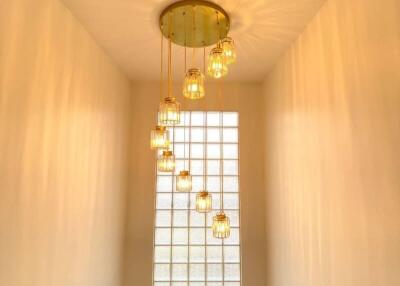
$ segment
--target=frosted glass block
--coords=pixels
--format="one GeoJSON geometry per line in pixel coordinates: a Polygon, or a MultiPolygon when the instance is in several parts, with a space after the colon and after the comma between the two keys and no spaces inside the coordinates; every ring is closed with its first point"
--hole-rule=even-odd
{"type": "Polygon", "coordinates": [[[172,195],[171,193],[158,193],[156,196],[156,208],[159,209],[171,209],[172,195]]]}
{"type": "Polygon", "coordinates": [[[156,210],[156,226],[171,226],[171,211],[163,210],[156,210]]]}
{"type": "Polygon", "coordinates": [[[154,259],[156,263],[169,263],[170,261],[170,253],[171,249],[170,246],[155,246],[154,249],[154,259]]]}
{"type": "Polygon", "coordinates": [[[204,245],[205,243],[205,230],[200,228],[191,228],[190,231],[190,244],[193,245],[204,245]]]}
{"type": "Polygon", "coordinates": [[[201,281],[205,280],[205,265],[203,264],[190,264],[189,277],[190,277],[189,279],[193,281],[201,281]]]}
{"type": "Polygon", "coordinates": [[[171,229],[169,228],[156,228],[155,231],[155,244],[170,244],[171,242],[171,229]]]}
{"type": "Polygon", "coordinates": [[[172,267],[172,280],[177,281],[183,281],[187,280],[187,264],[173,264],[172,267]]]}
{"type": "Polygon", "coordinates": [[[184,228],[177,228],[173,229],[173,244],[178,245],[186,245],[188,241],[188,229],[184,228]]]}
{"type": "Polygon", "coordinates": [[[223,141],[229,143],[237,143],[238,141],[238,129],[236,128],[224,128],[223,131],[223,141]]]}
{"type": "Polygon", "coordinates": [[[207,128],[207,142],[214,143],[219,143],[220,141],[220,128],[207,128]]]}
{"type": "MultiPolygon", "coordinates": [[[[196,196],[197,192],[193,192],[193,189],[191,194],[190,192],[190,208],[191,210],[195,210],[196,206],[195,208],[196,204],[196,196]]],[[[198,190],[203,189],[201,188],[197,188],[199,189],[195,189],[198,190]]]]}
{"type": "Polygon", "coordinates": [[[188,215],[187,211],[184,211],[174,210],[173,215],[173,226],[176,227],[180,227],[187,226],[188,222],[188,215]]]}
{"type": "Polygon", "coordinates": [[[221,208],[220,201],[220,194],[218,193],[213,193],[212,208],[213,210],[217,210],[221,208]]]}
{"type": "Polygon", "coordinates": [[[239,229],[237,228],[232,228],[231,226],[230,234],[229,238],[224,239],[224,244],[227,245],[238,245],[239,243],[239,229]]]}
{"type": "Polygon", "coordinates": [[[207,177],[207,190],[210,192],[220,192],[220,177],[218,176],[216,177],[207,177]]]}
{"type": "Polygon", "coordinates": [[[220,124],[220,113],[218,112],[207,112],[207,126],[219,126],[220,124]]]}
{"type": "Polygon", "coordinates": [[[172,249],[172,262],[176,263],[178,262],[183,263],[187,263],[188,261],[188,246],[173,246],[172,249]]]}
{"type": "Polygon", "coordinates": [[[193,176],[193,173],[192,175],[192,192],[197,192],[204,188],[204,181],[202,176],[193,176]]]}
{"type": "Polygon", "coordinates": [[[222,245],[222,239],[216,238],[213,237],[212,229],[211,228],[207,228],[207,232],[206,237],[207,241],[207,245],[222,245]]]}
{"type": "Polygon", "coordinates": [[[236,112],[224,112],[223,115],[223,125],[226,126],[238,126],[238,113],[236,112]]]}
{"type": "Polygon", "coordinates": [[[225,193],[224,196],[223,201],[225,210],[226,209],[239,209],[239,197],[237,193],[225,193]]]}
{"type": "Polygon", "coordinates": [[[204,153],[203,144],[195,143],[197,144],[191,144],[191,158],[196,159],[203,159],[204,157],[204,153]]]}
{"type": "Polygon", "coordinates": [[[203,175],[204,171],[204,167],[203,162],[205,161],[201,160],[191,160],[191,174],[194,175],[203,175]]]}
{"type": "Polygon", "coordinates": [[[176,158],[184,158],[184,146],[186,146],[182,143],[175,143],[174,146],[175,147],[170,149],[174,152],[176,158]]]}
{"type": "Polygon", "coordinates": [[[225,272],[224,270],[225,276],[225,280],[230,281],[239,281],[240,279],[240,264],[225,264],[225,272]]]}
{"type": "Polygon", "coordinates": [[[186,282],[172,282],[172,286],[188,286],[188,282],[184,281],[186,282]]]}
{"type": "Polygon", "coordinates": [[[154,282],[154,286],[170,286],[170,283],[168,282],[154,282]]]}
{"type": "Polygon", "coordinates": [[[223,155],[224,159],[238,159],[238,145],[236,144],[223,144],[223,155]]]}
{"type": "Polygon", "coordinates": [[[161,175],[163,176],[157,176],[157,192],[172,192],[172,176],[167,176],[161,175]]]}
{"type": "MultiPolygon", "coordinates": [[[[205,282],[189,282],[189,286],[206,286],[205,282]]],[[[207,282],[207,286],[209,285],[207,282]]]]}
{"type": "Polygon", "coordinates": [[[235,210],[225,210],[226,215],[229,217],[230,221],[230,226],[233,227],[238,227],[239,225],[239,211],[235,210]]]}
{"type": "MultiPolygon", "coordinates": [[[[185,169],[185,164],[184,160],[175,160],[175,169],[174,174],[177,175],[179,174],[181,170],[185,169]]],[[[176,180],[175,178],[174,180],[174,190],[176,190],[175,186],[176,180]]]]}
{"type": "Polygon", "coordinates": [[[189,206],[189,197],[187,193],[174,193],[173,198],[173,208],[176,209],[187,209],[189,206]]]}
{"type": "Polygon", "coordinates": [[[221,263],[222,261],[222,246],[208,246],[207,249],[207,262],[221,263]]]}
{"type": "Polygon", "coordinates": [[[223,163],[223,171],[224,175],[238,175],[238,161],[236,160],[224,160],[223,163]]]}
{"type": "Polygon", "coordinates": [[[225,262],[239,263],[240,261],[240,247],[238,246],[224,246],[224,256],[225,262]]]}
{"type": "Polygon", "coordinates": [[[218,144],[207,144],[207,158],[210,159],[219,159],[220,157],[220,145],[218,144]]]}
{"type": "Polygon", "coordinates": [[[234,176],[232,177],[225,177],[223,178],[224,184],[224,192],[238,192],[238,188],[239,186],[238,181],[238,177],[234,176]]]}
{"type": "Polygon", "coordinates": [[[208,281],[207,286],[223,286],[223,283],[221,282],[209,282],[208,281]]]}
{"type": "Polygon", "coordinates": [[[218,160],[207,160],[207,175],[219,175],[220,169],[220,161],[218,160]]]}
{"type": "Polygon", "coordinates": [[[170,279],[170,265],[168,264],[155,264],[154,267],[154,280],[157,281],[169,281],[170,279]]]}
{"type": "Polygon", "coordinates": [[[174,141],[177,142],[182,142],[184,141],[184,137],[185,133],[184,132],[184,128],[182,127],[175,127],[174,130],[174,134],[175,136],[174,141]]]}
{"type": "MultiPolygon", "coordinates": [[[[192,127],[191,130],[191,136],[190,141],[194,143],[198,142],[196,143],[204,142],[204,132],[205,134],[204,128],[200,127],[192,127]]],[[[187,140],[189,141],[189,137],[187,140]]]]}
{"type": "Polygon", "coordinates": [[[190,262],[204,262],[205,260],[205,247],[203,246],[190,246],[190,262]]]}
{"type": "Polygon", "coordinates": [[[202,112],[192,112],[191,115],[191,125],[194,126],[203,126],[204,124],[204,113],[202,112]]]}
{"type": "Polygon", "coordinates": [[[210,263],[208,264],[207,265],[207,278],[210,280],[222,281],[222,264],[214,264],[210,263]]]}
{"type": "Polygon", "coordinates": [[[203,213],[199,213],[195,211],[191,211],[190,214],[190,226],[205,226],[205,215],[203,213]]]}
{"type": "Polygon", "coordinates": [[[224,286],[241,286],[240,283],[241,282],[229,282],[225,281],[224,284],[224,286]]]}

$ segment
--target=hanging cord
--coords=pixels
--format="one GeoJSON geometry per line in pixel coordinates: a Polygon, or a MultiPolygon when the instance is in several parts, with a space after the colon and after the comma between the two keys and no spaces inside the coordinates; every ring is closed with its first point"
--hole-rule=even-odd
{"type": "Polygon", "coordinates": [[[196,66],[195,65],[195,48],[194,48],[196,45],[196,30],[195,17],[196,7],[197,6],[193,5],[193,15],[192,19],[193,23],[192,22],[193,38],[193,42],[192,59],[192,67],[196,66]]]}
{"type": "Polygon", "coordinates": [[[203,159],[204,157],[203,164],[203,170],[204,174],[203,179],[204,190],[207,191],[207,153],[206,149],[207,139],[207,132],[206,128],[207,124],[207,112],[204,112],[205,116],[203,120],[204,127],[203,128],[203,159]]]}
{"type": "Polygon", "coordinates": [[[222,213],[224,209],[223,202],[224,194],[223,196],[224,191],[224,187],[223,180],[224,179],[223,174],[224,170],[224,166],[223,157],[224,159],[223,152],[223,126],[222,128],[223,122],[223,109],[222,111],[223,105],[223,93],[222,95],[223,89],[223,80],[222,78],[218,85],[218,103],[220,111],[220,165],[221,163],[220,168],[221,168],[220,173],[220,210],[222,213]]]}
{"type": "Polygon", "coordinates": [[[206,72],[206,48],[204,45],[203,50],[203,73],[205,76],[206,72]]]}
{"type": "Polygon", "coordinates": [[[187,59],[187,39],[186,22],[186,11],[183,12],[184,22],[184,37],[185,41],[184,50],[184,75],[186,74],[187,68],[186,57],[187,59]]]}
{"type": "Polygon", "coordinates": [[[163,97],[163,37],[164,39],[163,32],[163,25],[162,23],[161,30],[162,28],[161,39],[161,45],[160,62],[160,100],[162,103],[163,97]]]}
{"type": "Polygon", "coordinates": [[[184,122],[183,127],[184,125],[183,129],[184,133],[184,170],[188,170],[186,168],[186,162],[187,164],[186,159],[186,129],[185,125],[186,119],[186,113],[184,113],[184,122]]]}
{"type": "Polygon", "coordinates": [[[191,172],[191,128],[192,130],[191,123],[191,112],[189,112],[189,153],[188,157],[189,161],[189,168],[188,170],[191,176],[192,173],[191,172]]]}
{"type": "Polygon", "coordinates": [[[171,28],[172,22],[171,13],[168,15],[170,16],[169,27],[169,41],[168,52],[169,50],[168,59],[168,97],[172,96],[172,56],[171,37],[171,28]]]}

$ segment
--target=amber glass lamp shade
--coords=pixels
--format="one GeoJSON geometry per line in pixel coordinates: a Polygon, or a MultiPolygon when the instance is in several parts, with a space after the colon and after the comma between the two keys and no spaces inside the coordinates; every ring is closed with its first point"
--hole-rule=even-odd
{"type": "Polygon", "coordinates": [[[160,148],[162,149],[166,149],[168,148],[170,143],[169,140],[169,133],[165,126],[156,126],[156,128],[152,130],[151,131],[151,137],[150,141],[151,149],[156,149],[160,148]]]}
{"type": "Polygon", "coordinates": [[[182,192],[190,192],[192,188],[192,176],[191,176],[189,171],[183,170],[185,171],[180,171],[179,175],[176,176],[176,187],[177,191],[182,192]]]}
{"type": "Polygon", "coordinates": [[[217,46],[210,51],[208,62],[208,73],[211,77],[216,78],[220,78],[224,76],[228,73],[228,69],[227,67],[226,60],[223,54],[223,49],[218,46],[217,46]]]}
{"type": "Polygon", "coordinates": [[[226,216],[224,212],[218,212],[213,218],[212,231],[213,229],[213,236],[216,238],[228,238],[230,235],[230,222],[229,217],[226,216]]]}
{"type": "Polygon", "coordinates": [[[180,122],[180,103],[176,101],[177,100],[173,97],[167,97],[163,99],[164,100],[160,103],[159,112],[159,119],[162,125],[172,125],[179,124],[180,122]]]}
{"type": "Polygon", "coordinates": [[[196,196],[196,211],[202,213],[206,213],[211,211],[212,209],[212,196],[206,191],[200,191],[196,196]]]}
{"type": "Polygon", "coordinates": [[[190,68],[186,74],[183,86],[183,96],[189,99],[199,99],[204,97],[205,95],[204,82],[204,76],[198,68],[190,68]]]}
{"type": "Polygon", "coordinates": [[[226,37],[221,41],[220,45],[223,50],[223,55],[225,59],[225,60],[228,65],[235,62],[236,60],[236,54],[234,42],[232,38],[228,37],[226,37]]]}
{"type": "Polygon", "coordinates": [[[158,158],[157,163],[157,167],[158,171],[163,172],[173,172],[175,169],[175,157],[172,152],[173,151],[163,151],[161,155],[158,158]]]}

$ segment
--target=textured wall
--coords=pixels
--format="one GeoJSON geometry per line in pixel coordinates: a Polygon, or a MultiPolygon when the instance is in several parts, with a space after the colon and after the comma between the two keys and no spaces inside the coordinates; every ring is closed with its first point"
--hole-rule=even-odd
{"type": "Polygon", "coordinates": [[[54,0],[8,0],[0,2],[0,285],[9,286],[115,286],[120,285],[121,256],[127,175],[128,114],[130,91],[130,83],[96,45],[88,34],[59,2],[54,0]]]}
{"type": "MultiPolygon", "coordinates": [[[[239,111],[240,181],[242,265],[242,278],[245,285],[261,286],[265,284],[265,259],[264,252],[265,236],[263,178],[263,167],[262,154],[263,150],[262,115],[261,84],[226,84],[224,88],[223,110],[239,111]]],[[[129,205],[126,244],[125,286],[151,285],[152,279],[153,238],[154,216],[155,170],[155,154],[149,147],[150,130],[155,127],[159,98],[159,84],[135,84],[133,90],[135,107],[132,117],[135,128],[132,134],[134,138],[132,156],[131,183],[128,201],[129,205]]],[[[181,85],[176,85],[174,90],[178,99],[182,104],[182,110],[221,110],[221,102],[217,96],[217,86],[210,84],[206,84],[206,94],[205,100],[191,101],[182,98],[181,91],[181,85]]]]}
{"type": "Polygon", "coordinates": [[[278,63],[265,82],[266,114],[266,146],[265,150],[266,178],[267,285],[276,286],[310,285],[355,286],[400,286],[400,67],[400,2],[396,0],[329,0],[293,46],[278,63]]]}

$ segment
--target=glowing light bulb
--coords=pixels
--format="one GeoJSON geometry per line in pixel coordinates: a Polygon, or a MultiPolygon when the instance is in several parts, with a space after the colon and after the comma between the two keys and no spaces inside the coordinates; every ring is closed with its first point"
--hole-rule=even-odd
{"type": "Polygon", "coordinates": [[[204,81],[204,76],[198,68],[190,68],[186,74],[183,86],[183,94],[186,98],[193,99],[199,99],[205,96],[204,81]]]}

